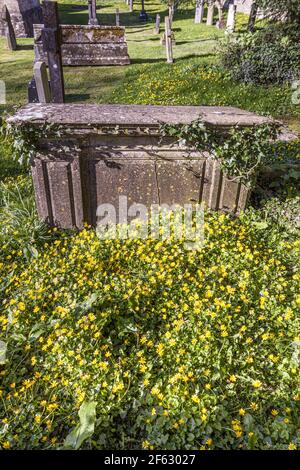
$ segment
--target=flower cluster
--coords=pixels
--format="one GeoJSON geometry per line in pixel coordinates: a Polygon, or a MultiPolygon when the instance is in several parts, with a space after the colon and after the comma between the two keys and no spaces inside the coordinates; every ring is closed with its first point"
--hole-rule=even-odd
{"type": "Polygon", "coordinates": [[[249,222],[245,216],[235,220],[221,213],[207,213],[205,217],[205,246],[197,251],[187,251],[179,240],[99,240],[94,230],[87,228],[75,234],[65,234],[45,243],[42,251],[29,261],[18,251],[2,246],[0,263],[1,341],[8,347],[1,366],[0,444],[2,448],[60,448],[78,421],[78,412],[83,403],[96,402],[95,433],[81,445],[87,448],[212,449],[290,449],[299,448],[299,415],[300,393],[299,368],[300,339],[299,306],[299,274],[296,263],[300,241],[269,236],[249,222]]]}

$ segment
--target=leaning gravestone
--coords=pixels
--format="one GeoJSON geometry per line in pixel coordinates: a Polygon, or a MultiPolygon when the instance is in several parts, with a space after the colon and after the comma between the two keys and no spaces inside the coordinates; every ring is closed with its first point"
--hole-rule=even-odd
{"type": "MultiPolygon", "coordinates": [[[[126,65],[130,64],[130,60],[125,35],[125,27],[119,26],[99,26],[77,25],[60,25],[61,45],[61,53],[63,65],[77,66],[94,65],[126,65]]],[[[43,25],[34,25],[34,38],[35,60],[47,62],[47,58],[43,48],[41,34],[43,25]]]]}
{"type": "Polygon", "coordinates": [[[269,122],[268,118],[232,107],[108,105],[78,104],[31,104],[17,111],[16,115],[8,119],[8,124],[21,125],[35,136],[40,132],[40,137],[37,141],[37,151],[31,163],[38,212],[40,217],[51,225],[56,225],[62,228],[82,227],[84,223],[96,224],[97,207],[101,204],[111,204],[117,209],[120,196],[127,196],[128,204],[141,203],[150,209],[152,204],[182,205],[203,202],[210,208],[237,214],[245,208],[250,191],[240,182],[223,175],[219,161],[207,152],[199,152],[189,146],[178,145],[177,139],[162,134],[161,123],[176,124],[188,124],[200,118],[206,126],[220,133],[229,132],[234,128],[252,127],[269,122]],[[45,124],[50,126],[46,137],[42,135],[45,124]]]}
{"type": "MultiPolygon", "coordinates": [[[[11,17],[12,24],[15,32],[16,37],[33,37],[33,23],[42,23],[42,11],[39,0],[0,0],[0,11],[2,11],[3,6],[6,5],[11,17]]],[[[0,36],[5,36],[5,23],[0,17],[0,36]]]]}
{"type": "Polygon", "coordinates": [[[13,51],[17,49],[17,45],[16,38],[13,26],[11,20],[10,14],[8,10],[6,5],[4,5],[4,6],[1,13],[1,19],[5,24],[5,30],[7,41],[7,45],[9,49],[13,51]]]}
{"type": "Polygon", "coordinates": [[[37,91],[38,98],[40,103],[50,103],[51,101],[51,96],[48,77],[46,64],[43,62],[36,62],[34,65],[34,76],[35,84],[37,91]]]}

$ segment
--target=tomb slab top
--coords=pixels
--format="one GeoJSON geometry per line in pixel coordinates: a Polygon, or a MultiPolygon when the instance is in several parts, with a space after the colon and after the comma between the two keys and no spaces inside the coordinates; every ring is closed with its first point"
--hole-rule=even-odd
{"type": "Polygon", "coordinates": [[[48,123],[67,125],[74,127],[105,126],[143,126],[158,127],[161,123],[178,124],[187,124],[199,118],[204,122],[213,126],[220,127],[247,126],[258,125],[272,121],[268,118],[247,111],[232,107],[196,106],[179,106],[125,105],[104,105],[82,104],[44,104],[36,103],[34,104],[29,104],[18,110],[16,114],[8,119],[9,122],[14,123],[22,122],[39,124],[48,123]]]}

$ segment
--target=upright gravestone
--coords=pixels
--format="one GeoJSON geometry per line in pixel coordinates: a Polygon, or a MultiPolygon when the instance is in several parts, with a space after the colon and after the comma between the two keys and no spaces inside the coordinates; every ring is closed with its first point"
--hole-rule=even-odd
{"type": "Polygon", "coordinates": [[[165,18],[165,37],[166,49],[167,63],[173,63],[173,59],[172,40],[172,34],[170,22],[170,18],[168,16],[166,17],[165,18]]]}
{"type": "Polygon", "coordinates": [[[64,103],[64,82],[61,52],[61,33],[59,25],[58,6],[56,1],[44,0],[43,5],[43,10],[44,26],[42,30],[43,51],[47,53],[48,64],[51,84],[52,100],[55,103],[64,103]]]}
{"type": "Polygon", "coordinates": [[[198,0],[196,1],[195,18],[195,24],[199,24],[202,23],[203,18],[204,14],[204,0],[198,0]]]}
{"type": "Polygon", "coordinates": [[[99,22],[97,16],[97,9],[96,0],[88,0],[89,22],[88,20],[88,24],[91,25],[99,25],[99,22]]]}
{"type": "Polygon", "coordinates": [[[155,31],[155,33],[158,34],[160,33],[160,16],[158,13],[156,16],[155,31]]]}
{"type": "MultiPolygon", "coordinates": [[[[3,5],[7,6],[7,8],[10,14],[11,20],[16,37],[33,37],[33,24],[42,23],[42,11],[39,0],[0,0],[0,11],[2,11],[3,5]]],[[[6,36],[6,25],[5,21],[0,18],[0,36],[6,36]]]]}
{"type": "Polygon", "coordinates": [[[212,1],[210,0],[208,4],[207,15],[207,21],[206,23],[208,26],[212,26],[213,25],[214,15],[214,10],[215,8],[214,1],[212,1]]]}
{"type": "Polygon", "coordinates": [[[116,8],[116,26],[120,26],[120,15],[119,8],[116,8]]]}
{"type": "Polygon", "coordinates": [[[34,78],[39,102],[42,103],[50,103],[51,101],[51,96],[49,84],[46,64],[42,61],[38,61],[34,63],[34,78]]]}
{"type": "Polygon", "coordinates": [[[9,49],[13,51],[17,49],[17,44],[14,30],[9,12],[6,5],[4,5],[4,6],[1,13],[1,19],[5,24],[5,30],[7,41],[7,45],[9,49]]]}
{"type": "Polygon", "coordinates": [[[237,6],[234,3],[229,5],[227,21],[226,28],[228,33],[233,33],[235,28],[235,22],[237,6]]]}

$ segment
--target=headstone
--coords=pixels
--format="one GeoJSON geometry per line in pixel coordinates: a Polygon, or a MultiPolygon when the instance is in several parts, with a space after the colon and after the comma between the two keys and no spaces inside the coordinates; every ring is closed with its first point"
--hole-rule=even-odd
{"type": "Polygon", "coordinates": [[[172,40],[172,33],[170,24],[170,20],[168,16],[166,17],[165,18],[165,35],[166,49],[167,63],[173,63],[173,59],[172,40]]]}
{"type": "Polygon", "coordinates": [[[160,16],[158,13],[156,16],[155,32],[157,34],[161,33],[160,32],[160,16]]]}
{"type": "Polygon", "coordinates": [[[130,12],[133,12],[133,0],[129,0],[129,8],[130,12]]]}
{"type": "Polygon", "coordinates": [[[91,25],[98,25],[99,23],[98,19],[97,18],[97,9],[96,0],[88,0],[89,22],[88,20],[88,24],[91,25]]]}
{"type": "Polygon", "coordinates": [[[211,2],[208,4],[207,15],[207,20],[206,24],[209,26],[212,26],[213,24],[214,16],[214,12],[215,6],[213,2],[211,2]]]}
{"type": "MultiPolygon", "coordinates": [[[[39,0],[0,0],[0,13],[4,5],[6,5],[11,17],[11,19],[16,38],[24,37],[24,38],[33,36],[33,24],[42,23],[42,11],[39,0]]],[[[4,21],[0,19],[0,36],[6,36],[6,25],[4,21]]]]}
{"type": "Polygon", "coordinates": [[[174,14],[174,1],[169,4],[169,20],[170,28],[172,29],[173,20],[174,14]]]}
{"type": "Polygon", "coordinates": [[[235,28],[235,24],[236,12],[237,8],[236,4],[231,4],[229,5],[228,14],[226,28],[229,33],[233,33],[235,28]]]}
{"type": "Polygon", "coordinates": [[[145,10],[144,4],[144,0],[142,0],[142,9],[139,16],[139,20],[143,22],[146,22],[148,20],[148,16],[145,10]]]}
{"type": "Polygon", "coordinates": [[[120,26],[120,17],[119,8],[116,8],[116,26],[120,26]]]}
{"type": "Polygon", "coordinates": [[[6,5],[4,5],[4,6],[1,13],[1,19],[5,24],[7,43],[8,48],[13,51],[17,49],[17,43],[15,34],[11,19],[11,17],[6,5]]]}
{"type": "Polygon", "coordinates": [[[224,29],[226,25],[226,24],[224,16],[224,1],[220,0],[217,0],[216,3],[217,9],[218,7],[218,20],[216,26],[219,29],[224,29]]]}
{"type": "Polygon", "coordinates": [[[38,103],[39,101],[36,84],[34,78],[32,78],[32,79],[28,84],[28,102],[31,103],[38,103]]]}
{"type": "Polygon", "coordinates": [[[248,25],[248,31],[252,33],[254,31],[255,23],[258,11],[258,6],[255,1],[254,1],[251,6],[251,8],[248,25]]]}
{"type": "Polygon", "coordinates": [[[51,96],[49,84],[46,64],[41,61],[39,61],[34,63],[34,79],[35,81],[38,98],[40,103],[50,103],[51,101],[51,96]]]}
{"type": "Polygon", "coordinates": [[[199,24],[202,23],[203,18],[204,14],[204,0],[198,0],[196,1],[195,18],[195,24],[199,24]]]}
{"type": "Polygon", "coordinates": [[[52,100],[55,103],[64,103],[64,82],[61,52],[61,32],[59,27],[58,6],[56,1],[44,0],[43,5],[43,10],[44,26],[42,30],[42,35],[43,49],[47,55],[51,86],[52,100]]]}

